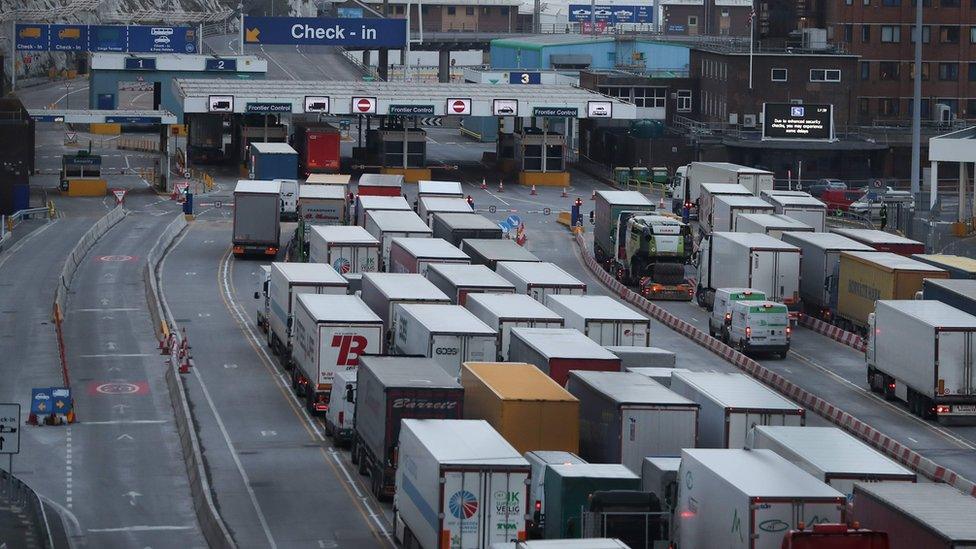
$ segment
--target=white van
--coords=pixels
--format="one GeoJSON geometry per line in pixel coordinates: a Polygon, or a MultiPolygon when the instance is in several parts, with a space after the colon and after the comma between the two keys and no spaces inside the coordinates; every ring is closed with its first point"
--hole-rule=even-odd
{"type": "Polygon", "coordinates": [[[731,321],[732,304],[737,301],[765,301],[767,297],[763,291],[750,288],[720,288],[716,290],[713,309],[709,317],[709,334],[728,344],[728,327],[731,321]]]}
{"type": "Polygon", "coordinates": [[[299,181],[294,179],[273,179],[273,181],[280,183],[280,194],[282,207],[281,216],[281,220],[296,220],[298,215],[299,181]]]}
{"type": "Polygon", "coordinates": [[[784,358],[789,350],[791,334],[789,311],[785,304],[769,301],[737,301],[732,303],[732,316],[729,328],[728,344],[744,352],[770,353],[784,358]]]}

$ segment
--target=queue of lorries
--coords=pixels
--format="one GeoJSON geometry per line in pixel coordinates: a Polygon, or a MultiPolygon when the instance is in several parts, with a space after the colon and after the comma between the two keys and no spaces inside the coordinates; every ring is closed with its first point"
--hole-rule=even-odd
{"type": "MultiPolygon", "coordinates": [[[[308,263],[272,262],[259,297],[259,323],[309,411],[324,418],[325,430],[337,444],[349,446],[352,459],[378,499],[393,499],[395,536],[404,546],[443,549],[523,547],[637,548],[916,547],[901,539],[939,539],[945,548],[976,531],[946,526],[942,517],[976,513],[976,502],[944,493],[949,507],[925,508],[915,474],[836,428],[805,428],[806,410],[746,375],[679,369],[674,353],[653,347],[649,319],[610,297],[587,295],[587,285],[506,238],[479,214],[426,201],[425,218],[411,209],[371,209],[361,181],[358,198],[346,203],[348,225],[310,220],[308,263]],[[910,486],[886,491],[887,484],[910,486]]],[[[799,263],[793,287],[774,265],[768,287],[740,282],[738,294],[718,287],[715,297],[730,305],[731,323],[719,323],[727,338],[786,336],[792,329],[784,296],[799,297],[799,263]]],[[[430,195],[463,200],[459,183],[420,182],[417,209],[430,195]]],[[[390,177],[377,186],[401,199],[400,180],[390,177]]],[[[241,182],[242,197],[249,199],[255,182],[241,182]]],[[[612,205],[616,191],[602,191],[598,199],[612,205]]],[[[684,247],[685,234],[663,231],[662,236],[677,236],[684,247]]],[[[875,352],[879,364],[890,360],[885,352],[875,352]]],[[[880,313],[873,322],[890,322],[880,313]]],[[[261,225],[252,218],[240,224],[261,225]]]]}

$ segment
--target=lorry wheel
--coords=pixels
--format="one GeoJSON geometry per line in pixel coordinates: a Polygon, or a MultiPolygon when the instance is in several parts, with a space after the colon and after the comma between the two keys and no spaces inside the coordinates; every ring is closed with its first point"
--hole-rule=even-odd
{"type": "Polygon", "coordinates": [[[334,436],[334,430],[331,425],[331,423],[327,420],[326,420],[322,423],[324,423],[324,431],[326,435],[327,436],[331,438],[334,436]]]}
{"type": "Polygon", "coordinates": [[[355,465],[359,463],[358,448],[357,442],[353,436],[353,440],[350,441],[350,458],[351,462],[355,465]]]}
{"type": "Polygon", "coordinates": [[[362,455],[363,451],[364,450],[360,449],[361,454],[359,457],[358,469],[358,473],[363,476],[366,476],[370,474],[369,465],[366,460],[364,455],[362,455]]]}
{"type": "Polygon", "coordinates": [[[702,286],[698,286],[696,290],[695,298],[697,303],[700,307],[705,308],[705,291],[702,286]]]}
{"type": "Polygon", "coordinates": [[[869,366],[867,370],[867,380],[870,390],[874,393],[881,393],[881,388],[877,381],[879,376],[874,368],[869,366]]]}

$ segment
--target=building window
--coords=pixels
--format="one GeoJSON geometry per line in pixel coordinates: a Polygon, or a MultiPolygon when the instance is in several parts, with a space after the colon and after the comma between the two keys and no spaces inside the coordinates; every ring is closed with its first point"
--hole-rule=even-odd
{"type": "Polygon", "coordinates": [[[788,69],[784,68],[771,68],[771,81],[778,82],[786,82],[788,79],[788,69]]]}
{"type": "Polygon", "coordinates": [[[454,6],[449,6],[448,5],[447,10],[448,15],[452,15],[450,16],[456,15],[456,7],[454,6]]]}
{"type": "Polygon", "coordinates": [[[881,42],[886,43],[896,43],[900,42],[900,26],[886,26],[881,26],[881,42]]]}
{"type": "Polygon", "coordinates": [[[692,94],[691,90],[677,90],[677,101],[676,108],[678,112],[691,112],[692,108],[692,94]]]}
{"type": "Polygon", "coordinates": [[[666,108],[667,88],[635,87],[633,90],[634,97],[633,102],[637,107],[646,108],[666,108]]]}
{"type": "Polygon", "coordinates": [[[490,15],[490,7],[483,7],[482,10],[482,15],[490,15]]]}
{"type": "Polygon", "coordinates": [[[939,63],[939,80],[946,81],[954,81],[958,80],[958,65],[955,63],[939,63]]]}
{"type": "MultiPolygon", "coordinates": [[[[922,62],[922,80],[925,81],[929,80],[929,74],[930,74],[928,62],[922,62]]],[[[915,66],[913,62],[908,64],[910,71],[910,79],[914,81],[915,75],[915,66]]]]}
{"type": "Polygon", "coordinates": [[[688,16],[688,27],[693,27],[691,26],[697,27],[698,23],[698,17],[696,16],[688,16]]]}
{"type": "Polygon", "coordinates": [[[976,44],[976,27],[970,27],[970,43],[976,44]]]}
{"type": "Polygon", "coordinates": [[[870,62],[864,61],[859,63],[860,73],[860,78],[863,82],[870,79],[870,62]]]}
{"type": "Polygon", "coordinates": [[[838,69],[810,69],[809,81],[814,82],[841,82],[841,71],[838,69]]]}
{"type": "Polygon", "coordinates": [[[868,115],[870,110],[870,99],[866,98],[859,98],[858,103],[858,110],[860,115],[868,115]]]}
{"type": "Polygon", "coordinates": [[[472,16],[475,14],[474,9],[474,7],[467,7],[466,10],[466,15],[468,16],[472,16]]]}
{"type": "Polygon", "coordinates": [[[845,0],[845,4],[849,6],[853,5],[853,0],[845,0]]]}
{"type": "Polygon", "coordinates": [[[862,4],[865,6],[870,6],[870,4],[871,0],[863,0],[862,4]]]}
{"type": "MultiPolygon", "coordinates": [[[[930,38],[931,30],[930,26],[923,26],[922,29],[923,43],[930,43],[930,38]]],[[[910,34],[911,38],[911,43],[915,42],[916,29],[912,25],[910,34]]]]}
{"type": "Polygon", "coordinates": [[[967,118],[973,118],[976,113],[976,99],[967,99],[967,113],[966,111],[967,118]]]}
{"type": "MultiPolygon", "coordinates": [[[[932,0],[923,0],[923,7],[930,7],[932,4],[932,0]]],[[[912,0],[911,4],[913,7],[917,5],[917,0],[912,0]]]]}
{"type": "Polygon", "coordinates": [[[888,81],[895,80],[899,80],[900,74],[900,63],[898,62],[883,61],[879,63],[879,80],[888,81]]]}
{"type": "Polygon", "coordinates": [[[976,63],[969,63],[968,66],[968,80],[972,82],[972,81],[976,81],[976,63]]]}
{"type": "Polygon", "coordinates": [[[956,8],[961,6],[959,0],[940,0],[940,6],[944,8],[956,8]]]}
{"type": "Polygon", "coordinates": [[[883,5],[885,6],[889,6],[894,7],[901,6],[901,0],[883,0],[883,5]]]}
{"type": "Polygon", "coordinates": [[[959,42],[959,27],[955,26],[940,26],[939,29],[940,42],[942,43],[955,44],[959,42]]]}
{"type": "Polygon", "coordinates": [[[500,9],[500,14],[507,17],[509,14],[509,7],[507,6],[502,6],[498,9],[500,9]]]}
{"type": "Polygon", "coordinates": [[[881,98],[879,101],[879,114],[883,116],[894,116],[898,114],[899,110],[899,100],[896,98],[881,98]]]}
{"type": "Polygon", "coordinates": [[[869,43],[871,38],[871,27],[868,25],[861,25],[861,39],[863,43],[869,43]]]}
{"type": "Polygon", "coordinates": [[[849,43],[853,42],[853,25],[849,24],[845,24],[843,27],[843,38],[844,42],[849,43]]]}

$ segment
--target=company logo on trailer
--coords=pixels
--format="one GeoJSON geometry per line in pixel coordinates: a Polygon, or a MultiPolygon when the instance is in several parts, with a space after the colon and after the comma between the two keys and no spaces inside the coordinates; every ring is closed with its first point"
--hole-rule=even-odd
{"type": "Polygon", "coordinates": [[[334,269],[341,274],[345,274],[349,273],[351,269],[351,265],[348,259],[344,258],[337,258],[333,264],[334,269]]]}
{"type": "Polygon", "coordinates": [[[519,514],[521,509],[520,502],[520,492],[499,491],[494,492],[494,498],[495,512],[499,514],[519,514]]]}
{"type": "Polygon", "coordinates": [[[337,335],[332,336],[331,347],[339,349],[336,366],[348,366],[353,367],[358,366],[358,360],[360,355],[366,350],[367,342],[366,338],[361,335],[337,335]]]}
{"type": "Polygon", "coordinates": [[[456,409],[458,403],[455,401],[432,401],[427,399],[407,398],[396,398],[393,403],[393,408],[397,409],[401,408],[408,409],[435,410],[451,410],[456,409]]]}
{"type": "Polygon", "coordinates": [[[449,503],[449,508],[451,513],[455,518],[462,519],[469,519],[477,513],[478,507],[478,502],[476,497],[470,492],[466,490],[460,490],[451,496],[449,503]]]}

